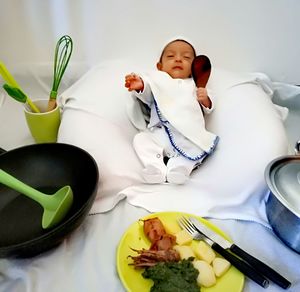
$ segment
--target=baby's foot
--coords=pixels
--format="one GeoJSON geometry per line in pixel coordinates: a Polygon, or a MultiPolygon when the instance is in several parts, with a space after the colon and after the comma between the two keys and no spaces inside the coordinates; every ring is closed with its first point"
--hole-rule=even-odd
{"type": "Polygon", "coordinates": [[[158,168],[152,165],[148,165],[147,167],[142,170],[142,175],[145,181],[150,184],[157,184],[164,183],[166,180],[166,175],[158,168]]]}
{"type": "Polygon", "coordinates": [[[183,167],[177,167],[173,169],[172,169],[167,172],[167,180],[169,183],[178,184],[184,184],[189,178],[189,177],[185,168],[183,167]]]}

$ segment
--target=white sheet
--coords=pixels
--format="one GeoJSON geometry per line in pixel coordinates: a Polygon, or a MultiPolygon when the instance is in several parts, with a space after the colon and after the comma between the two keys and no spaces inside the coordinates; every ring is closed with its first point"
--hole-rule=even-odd
{"type": "MultiPolygon", "coordinates": [[[[122,292],[124,289],[118,277],[116,266],[116,249],[125,230],[134,222],[148,213],[144,210],[130,205],[123,201],[111,211],[88,217],[82,225],[58,247],[53,250],[31,259],[8,260],[0,259],[0,292],[39,292],[48,291],[63,292],[67,291],[78,292],[122,292]]],[[[269,230],[259,224],[248,222],[242,222],[234,220],[212,220],[212,222],[222,229],[239,245],[252,254],[264,261],[290,280],[293,284],[288,292],[300,292],[300,271],[298,267],[299,255],[289,249],[269,230]]],[[[272,283],[267,290],[262,288],[250,280],[246,280],[243,292],[280,292],[285,291],[272,283]]]]}
{"type": "Polygon", "coordinates": [[[272,89],[270,80],[263,74],[240,74],[224,70],[213,68],[209,83],[216,96],[216,109],[208,118],[207,125],[208,129],[220,136],[220,142],[214,154],[197,170],[193,173],[190,179],[185,185],[179,186],[170,184],[156,185],[148,185],[143,182],[140,175],[142,166],[132,148],[132,139],[136,131],[129,121],[125,109],[125,100],[128,94],[124,86],[124,74],[135,70],[137,66],[126,60],[124,61],[110,61],[95,67],[63,94],[61,100],[64,110],[58,141],[77,145],[89,151],[97,161],[100,169],[100,186],[96,201],[91,212],[95,213],[108,211],[120,200],[124,198],[131,204],[144,208],[152,212],[172,209],[190,212],[203,216],[226,219],[231,218],[257,221],[268,226],[264,208],[264,200],[268,192],[264,179],[264,167],[273,159],[288,152],[288,144],[282,120],[282,111],[278,111],[271,100],[272,89]]]}
{"type": "MultiPolygon", "coordinates": [[[[88,217],[84,223],[61,244],[58,248],[31,259],[18,260],[14,259],[0,259],[0,292],[41,292],[49,290],[57,292],[63,292],[67,291],[78,292],[86,291],[93,292],[103,291],[108,292],[120,292],[124,290],[117,274],[115,263],[116,249],[121,237],[130,224],[149,213],[142,208],[134,207],[123,200],[113,209],[107,212],[88,217]]],[[[270,230],[265,228],[261,224],[236,220],[211,220],[229,235],[238,244],[273,267],[294,283],[288,292],[300,292],[300,272],[298,267],[299,255],[287,248],[270,230]]],[[[25,123],[21,105],[10,98],[6,99],[0,110],[0,128],[1,146],[6,149],[12,149],[22,145],[33,143],[25,123]]],[[[296,130],[299,134],[299,106],[297,107],[297,96],[293,96],[294,103],[290,100],[283,100],[285,93],[281,96],[277,96],[276,101],[283,106],[287,106],[291,109],[286,123],[288,135],[293,134],[292,138],[296,138],[296,130]],[[295,115],[291,117],[292,108],[295,115]]],[[[243,292],[279,292],[284,291],[273,284],[266,290],[261,288],[251,281],[246,280],[243,292]]],[[[34,81],[31,90],[41,91],[34,81]]],[[[116,116],[123,117],[120,112],[115,111],[116,116]]],[[[103,120],[95,115],[95,121],[103,120]]],[[[107,104],[102,108],[105,114],[107,104]]],[[[118,186],[118,178],[114,181],[118,186]]],[[[90,112],[85,113],[90,117],[90,112]]],[[[72,130],[76,131],[73,124],[72,130]]],[[[295,140],[290,140],[292,145],[295,140]]],[[[128,129],[125,126],[122,130],[128,129]]],[[[116,127],[120,129],[118,123],[116,127]]]]}

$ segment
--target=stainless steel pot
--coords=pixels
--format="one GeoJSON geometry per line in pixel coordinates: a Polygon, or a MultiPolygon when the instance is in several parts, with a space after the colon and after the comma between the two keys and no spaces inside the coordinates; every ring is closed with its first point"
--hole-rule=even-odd
{"type": "Polygon", "coordinates": [[[265,180],[271,192],[266,203],[266,211],[269,222],[277,236],[288,246],[298,253],[300,253],[300,140],[296,144],[295,149],[296,155],[283,156],[273,160],[267,166],[265,170],[265,180]]]}

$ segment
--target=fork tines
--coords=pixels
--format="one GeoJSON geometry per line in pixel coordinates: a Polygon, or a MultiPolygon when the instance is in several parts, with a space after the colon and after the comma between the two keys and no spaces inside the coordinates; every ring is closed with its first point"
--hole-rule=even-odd
{"type": "Polygon", "coordinates": [[[193,238],[197,237],[197,235],[200,236],[200,233],[196,230],[194,226],[190,221],[189,219],[184,216],[181,217],[177,219],[178,223],[181,228],[186,230],[193,238]]]}

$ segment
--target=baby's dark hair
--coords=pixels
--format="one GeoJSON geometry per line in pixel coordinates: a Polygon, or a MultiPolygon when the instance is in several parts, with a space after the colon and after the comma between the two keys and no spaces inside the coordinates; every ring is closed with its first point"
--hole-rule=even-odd
{"type": "Polygon", "coordinates": [[[195,58],[196,56],[196,52],[192,44],[191,44],[187,41],[183,39],[177,39],[173,40],[167,44],[165,46],[161,54],[159,61],[160,63],[162,62],[162,58],[164,53],[167,46],[177,41],[179,41],[183,42],[187,44],[192,48],[194,55],[195,58]]]}

